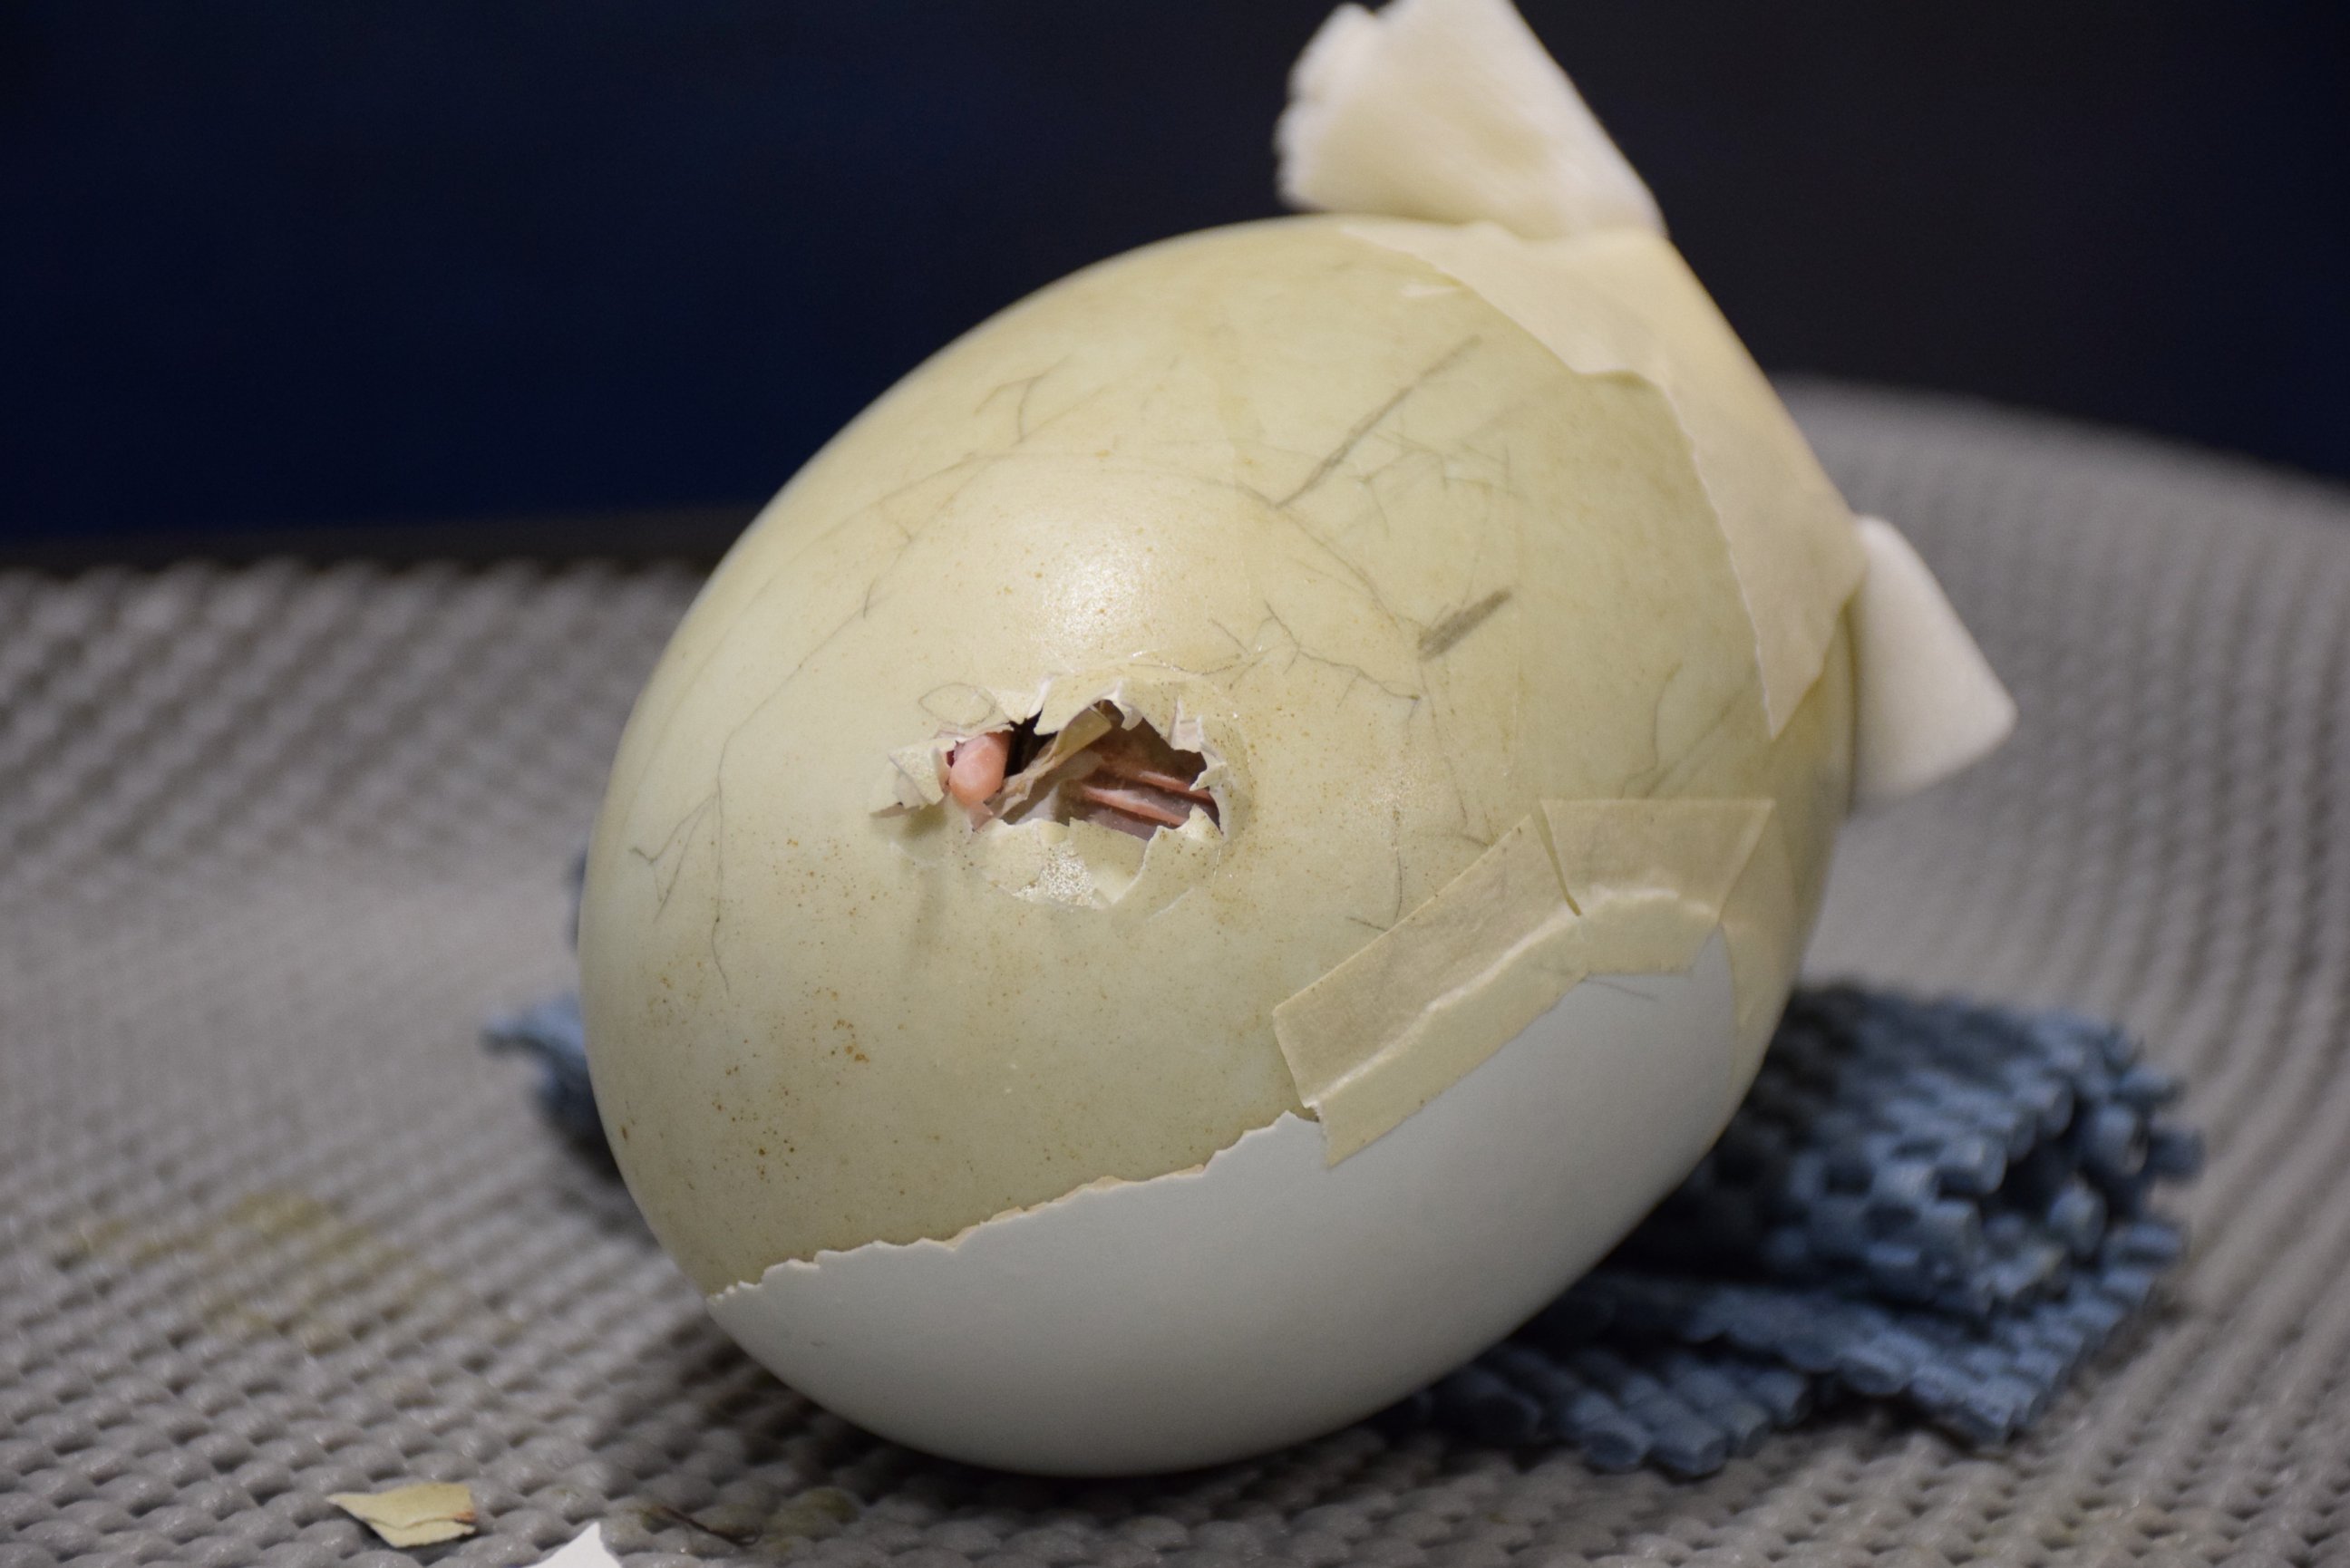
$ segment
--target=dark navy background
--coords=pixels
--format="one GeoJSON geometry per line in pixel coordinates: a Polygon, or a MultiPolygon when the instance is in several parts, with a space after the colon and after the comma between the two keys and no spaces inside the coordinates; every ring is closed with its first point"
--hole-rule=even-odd
{"type": "MultiPolygon", "coordinates": [[[[774,489],[842,421],[954,332],[1073,267],[1161,234],[1274,213],[1270,135],[1289,62],[1328,6],[1321,0],[1191,4],[576,0],[535,5],[481,0],[0,0],[0,547],[75,541],[101,554],[135,542],[438,521],[710,507],[729,517],[774,489]]],[[[1681,244],[1765,365],[1957,389],[2118,421],[2350,475],[2350,5],[2162,0],[1864,5],[1813,0],[1529,0],[1526,10],[1656,190],[1681,244]]]]}

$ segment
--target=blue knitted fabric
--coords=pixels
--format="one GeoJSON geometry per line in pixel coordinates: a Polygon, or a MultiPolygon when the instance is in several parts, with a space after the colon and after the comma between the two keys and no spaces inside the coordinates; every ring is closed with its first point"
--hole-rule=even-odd
{"type": "MultiPolygon", "coordinates": [[[[2032,1012],[1839,986],[1795,994],[1747,1100],[1700,1168],[1607,1260],[1507,1341],[1388,1413],[1390,1423],[1437,1422],[1499,1445],[1571,1444],[1602,1470],[1652,1466],[1677,1476],[1704,1476],[1833,1399],[1853,1397],[1898,1402],[1972,1444],[2001,1444],[2033,1421],[2153,1292],[2158,1273],[2183,1251],[2182,1231],[2147,1209],[2157,1183],[2191,1179],[2202,1163],[2199,1137],[2161,1116],[2179,1090],[2115,1026],[2064,1012],[2032,1012]]],[[[487,1042],[539,1059],[541,1106],[568,1133],[601,1147],[576,996],[563,996],[493,1023],[487,1042]]]]}
{"type": "Polygon", "coordinates": [[[541,1109],[556,1127],[581,1142],[602,1148],[605,1141],[588,1071],[583,1024],[577,993],[566,993],[491,1022],[484,1031],[484,1044],[493,1052],[522,1054],[536,1058],[539,1067],[536,1091],[541,1109]]]}

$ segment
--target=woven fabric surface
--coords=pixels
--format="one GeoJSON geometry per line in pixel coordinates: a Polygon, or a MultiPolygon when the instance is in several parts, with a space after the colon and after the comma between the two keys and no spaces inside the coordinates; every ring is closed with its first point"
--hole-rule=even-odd
{"type": "Polygon", "coordinates": [[[561,877],[636,685],[694,587],[681,571],[257,568],[0,579],[0,1565],[400,1563],[325,1498],[422,1479],[469,1482],[482,1533],[423,1554],[446,1564],[531,1563],[593,1520],[632,1565],[734,1560],[904,1564],[1189,1563],[2327,1563],[2350,1557],[2350,1074],[2343,1071],[2350,971],[2350,497],[2177,450],[1959,404],[1813,388],[1797,408],[1855,504],[1897,519],[1939,571],[2023,705],[2018,741],[1978,773],[1850,829],[1814,953],[1814,971],[2116,1016],[2189,1085],[2181,1114],[2208,1133],[2210,1168],[2178,1200],[2196,1238],[2168,1308],[2106,1353],[2027,1437],[1991,1456],[1887,1414],[1834,1414],[1696,1483],[1594,1472],[1571,1454],[1482,1447],[1445,1431],[1358,1428],[1256,1462],[1155,1481],[1053,1484],[938,1463],[867,1437],[780,1386],[720,1336],[612,1184],[581,1179],[577,1153],[536,1124],[524,1063],[479,1054],[477,1021],[561,986],[567,968],[561,877]]]}

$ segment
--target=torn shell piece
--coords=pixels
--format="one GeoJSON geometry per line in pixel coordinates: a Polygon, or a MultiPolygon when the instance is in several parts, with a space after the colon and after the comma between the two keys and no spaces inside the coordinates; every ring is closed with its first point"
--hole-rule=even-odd
{"type": "Polygon", "coordinates": [[[1655,201],[1574,88],[1507,0],[1396,0],[1376,15],[1348,4],[1330,15],[1293,70],[1290,104],[1276,128],[1282,194],[1295,206],[1330,211],[1380,213],[1451,223],[1489,220],[1531,238],[1556,238],[1622,226],[1663,233],[1655,201]]]}
{"type": "Polygon", "coordinates": [[[1330,1163],[1348,1158],[1430,1103],[1594,973],[1675,972],[1685,969],[1721,920],[1723,906],[1770,817],[1770,801],[1618,800],[1550,804],[1510,831],[1461,876],[1341,965],[1274,1010],[1274,1028],[1302,1099],[1321,1120],[1330,1163]]]}
{"type": "Polygon", "coordinates": [[[721,1327],[797,1388],[874,1432],[966,1461],[1065,1475],[1180,1469],[1313,1436],[1385,1407],[1519,1324],[1610,1247],[1695,1163],[1736,1098],[1721,1070],[1732,1010],[1726,945],[1715,938],[1679,971],[1576,986],[1417,1115],[1341,1165],[1326,1162],[1322,1127],[1292,1113],[1247,1134],[1195,1168],[1142,1181],[1094,1183],[1049,1204],[990,1219],[947,1241],[872,1244],[778,1265],[709,1298],[721,1327]]]}
{"type": "Polygon", "coordinates": [[[376,1493],[331,1493],[327,1501],[367,1524],[375,1533],[393,1547],[409,1548],[459,1539],[473,1532],[476,1518],[470,1489],[462,1483],[416,1483],[376,1493]]]}
{"type": "Polygon", "coordinates": [[[540,1561],[536,1568],[619,1568],[619,1561],[605,1544],[600,1525],[591,1522],[568,1542],[540,1561]]]}
{"type": "Polygon", "coordinates": [[[1095,704],[1075,711],[1056,725],[1046,726],[1033,718],[1019,727],[1028,742],[1029,755],[1018,763],[1018,772],[1003,783],[1001,798],[993,803],[993,810],[1007,820],[1018,820],[1035,804],[1050,794],[1064,768],[1118,724],[1117,716],[1106,704],[1095,704]],[[1036,745],[1039,729],[1044,731],[1041,748],[1036,745]]]}
{"type": "Polygon", "coordinates": [[[922,810],[945,799],[948,758],[962,738],[950,733],[928,742],[902,747],[891,752],[868,805],[874,815],[894,814],[922,810]]]}
{"type": "Polygon", "coordinates": [[[1968,767],[2003,743],[2018,718],[2015,704],[1922,559],[1898,531],[1879,518],[1861,517],[1857,524],[1867,568],[1853,607],[1856,662],[1854,794],[1856,808],[1890,803],[1968,767]]]}

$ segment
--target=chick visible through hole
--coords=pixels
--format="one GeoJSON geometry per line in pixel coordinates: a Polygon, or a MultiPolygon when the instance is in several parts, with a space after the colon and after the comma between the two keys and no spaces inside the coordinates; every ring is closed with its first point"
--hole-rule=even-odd
{"type": "Polygon", "coordinates": [[[1005,778],[1012,737],[1011,731],[996,731],[973,737],[951,749],[946,755],[946,787],[950,794],[968,810],[977,810],[1000,791],[1005,778]]]}
{"type": "Polygon", "coordinates": [[[1090,711],[1108,721],[1107,728],[1093,740],[1055,755],[1050,737],[1037,733],[1034,719],[961,741],[941,758],[946,792],[979,825],[993,819],[1015,822],[1041,817],[1065,822],[1087,821],[1146,839],[1163,828],[1181,827],[1195,808],[1221,826],[1221,813],[1211,793],[1199,784],[1207,763],[1201,753],[1176,749],[1145,721],[1126,728],[1118,711],[1105,702],[1090,711]]]}

